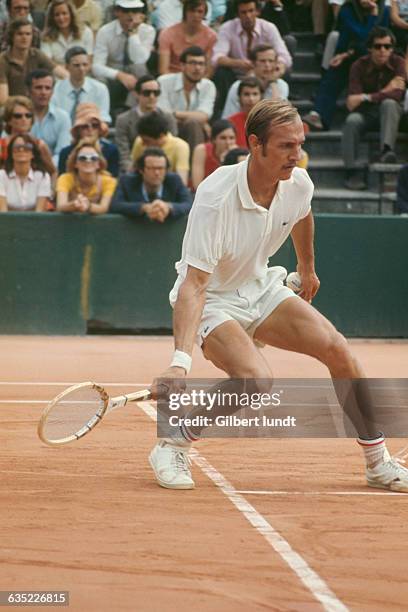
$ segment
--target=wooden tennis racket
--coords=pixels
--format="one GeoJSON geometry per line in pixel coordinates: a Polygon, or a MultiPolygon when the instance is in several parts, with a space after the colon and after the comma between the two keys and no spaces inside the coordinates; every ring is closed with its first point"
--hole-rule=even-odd
{"type": "Polygon", "coordinates": [[[91,382],[84,382],[70,387],[57,396],[48,404],[43,413],[38,424],[38,435],[44,443],[53,446],[62,445],[77,441],[93,430],[109,412],[124,406],[129,402],[143,401],[151,398],[151,392],[146,389],[132,393],[111,398],[102,386],[91,382]]]}

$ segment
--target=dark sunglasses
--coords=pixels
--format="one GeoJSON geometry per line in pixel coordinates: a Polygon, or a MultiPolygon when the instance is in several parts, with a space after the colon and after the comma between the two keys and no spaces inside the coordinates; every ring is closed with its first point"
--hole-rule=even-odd
{"type": "Polygon", "coordinates": [[[89,123],[84,124],[80,126],[81,130],[83,128],[89,128],[98,129],[100,126],[100,122],[96,120],[94,121],[92,121],[89,123]]]}
{"type": "Polygon", "coordinates": [[[141,95],[145,96],[143,97],[148,97],[152,95],[153,95],[156,97],[160,96],[161,92],[161,90],[154,90],[146,89],[141,91],[141,95]]]}
{"type": "Polygon", "coordinates": [[[118,5],[118,9],[123,12],[126,13],[144,13],[144,9],[142,8],[127,8],[119,6],[118,5]]]}
{"type": "Polygon", "coordinates": [[[16,113],[12,113],[12,117],[16,119],[22,119],[23,117],[26,118],[31,119],[33,118],[33,114],[28,112],[26,113],[22,113],[14,112],[16,113]]]}
{"type": "Polygon", "coordinates": [[[387,50],[389,50],[393,48],[393,44],[389,43],[383,43],[385,44],[380,43],[376,43],[372,45],[375,50],[379,50],[383,48],[387,50]]]}
{"type": "Polygon", "coordinates": [[[33,149],[33,145],[30,143],[27,143],[23,144],[14,144],[13,146],[13,150],[21,152],[22,151],[32,151],[33,149]]]}
{"type": "Polygon", "coordinates": [[[94,154],[81,154],[77,156],[77,161],[84,162],[94,162],[99,161],[99,156],[94,154]]]}

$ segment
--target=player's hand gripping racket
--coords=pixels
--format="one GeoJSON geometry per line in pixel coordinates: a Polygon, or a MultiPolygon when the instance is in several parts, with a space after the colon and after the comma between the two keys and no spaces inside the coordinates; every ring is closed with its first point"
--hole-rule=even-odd
{"type": "Polygon", "coordinates": [[[125,395],[110,398],[104,388],[92,382],[85,382],[69,387],[50,402],[45,409],[38,424],[38,435],[43,442],[51,446],[68,444],[81,438],[92,431],[96,425],[100,423],[104,416],[116,408],[123,407],[129,402],[148,400],[152,397],[150,391],[145,389],[125,395]]]}

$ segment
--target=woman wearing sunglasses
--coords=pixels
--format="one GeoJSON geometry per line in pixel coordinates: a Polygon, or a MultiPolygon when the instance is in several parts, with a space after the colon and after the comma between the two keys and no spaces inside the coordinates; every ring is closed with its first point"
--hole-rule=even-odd
{"type": "Polygon", "coordinates": [[[48,7],[45,29],[42,39],[41,50],[49,57],[59,65],[65,66],[65,54],[68,49],[74,46],[80,46],[86,49],[88,55],[92,57],[93,53],[94,39],[92,31],[88,26],[78,25],[77,19],[73,6],[66,0],[52,0],[48,7]]]}
{"type": "Polygon", "coordinates": [[[58,174],[66,172],[68,157],[78,142],[85,138],[96,140],[99,144],[103,155],[107,163],[107,169],[112,176],[118,176],[119,172],[119,152],[117,146],[104,138],[108,133],[108,126],[102,120],[99,110],[95,104],[91,103],[83,103],[78,105],[74,124],[71,130],[73,141],[71,145],[69,145],[61,150],[58,163],[58,174]]]}
{"type": "Polygon", "coordinates": [[[48,199],[51,195],[51,180],[41,157],[40,151],[35,139],[28,134],[16,134],[9,140],[7,158],[4,163],[4,167],[0,172],[0,211],[30,211],[43,212],[46,208],[48,199]]]}
{"type": "Polygon", "coordinates": [[[91,139],[83,139],[77,144],[68,158],[67,167],[68,172],[59,177],[57,183],[57,211],[97,214],[103,214],[107,212],[116,186],[116,180],[106,170],[106,161],[103,157],[98,143],[91,139]]]}
{"type": "MultiPolygon", "coordinates": [[[[12,96],[7,101],[4,107],[3,123],[4,129],[1,140],[1,148],[0,159],[4,161],[8,155],[8,145],[11,138],[16,135],[30,133],[33,123],[33,105],[30,99],[24,96],[12,96]]],[[[52,175],[56,173],[56,169],[52,160],[52,156],[48,146],[42,139],[34,139],[39,150],[43,163],[46,172],[52,175]]]]}

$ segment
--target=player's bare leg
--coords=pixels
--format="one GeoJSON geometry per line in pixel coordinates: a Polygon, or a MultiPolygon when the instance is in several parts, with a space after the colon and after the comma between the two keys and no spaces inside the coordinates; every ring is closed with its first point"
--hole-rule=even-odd
{"type": "Polygon", "coordinates": [[[402,467],[396,462],[392,461],[386,448],[383,435],[373,429],[371,399],[364,382],[364,372],[352,353],[346,340],[325,317],[305,301],[297,298],[289,298],[280,304],[256,330],[255,339],[272,346],[309,355],[324,363],[329,369],[339,400],[359,433],[359,442],[364,451],[367,464],[367,481],[370,486],[401,492],[408,492],[408,470],[402,467]],[[357,381],[352,390],[353,397],[347,397],[345,401],[341,396],[344,381],[357,381]]]}

